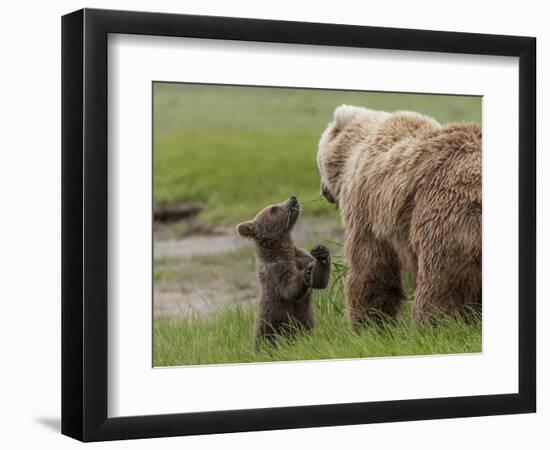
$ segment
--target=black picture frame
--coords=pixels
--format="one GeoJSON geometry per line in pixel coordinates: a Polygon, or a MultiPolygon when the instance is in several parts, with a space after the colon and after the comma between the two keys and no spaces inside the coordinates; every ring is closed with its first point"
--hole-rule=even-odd
{"type": "Polygon", "coordinates": [[[342,425],[535,412],[536,404],[536,38],[527,37],[416,30],[234,18],[84,9],[62,17],[62,433],[83,441],[92,441],[342,425]],[[519,57],[519,289],[517,294],[519,305],[519,384],[517,393],[462,397],[287,407],[109,418],[107,414],[108,383],[107,376],[107,191],[107,37],[109,33],[200,38],[453,53],[512,56],[519,57]]]}

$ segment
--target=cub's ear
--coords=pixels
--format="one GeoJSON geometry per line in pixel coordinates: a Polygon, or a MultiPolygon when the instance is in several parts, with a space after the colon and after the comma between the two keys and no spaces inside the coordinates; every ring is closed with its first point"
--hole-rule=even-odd
{"type": "Polygon", "coordinates": [[[354,106],[344,104],[339,106],[335,109],[333,118],[335,126],[340,129],[344,127],[348,123],[350,122],[361,109],[361,108],[354,106]]]}
{"type": "Polygon", "coordinates": [[[252,220],[253,221],[249,221],[238,224],[236,230],[238,234],[244,237],[254,237],[256,233],[257,229],[257,227],[256,222],[252,220]]]}

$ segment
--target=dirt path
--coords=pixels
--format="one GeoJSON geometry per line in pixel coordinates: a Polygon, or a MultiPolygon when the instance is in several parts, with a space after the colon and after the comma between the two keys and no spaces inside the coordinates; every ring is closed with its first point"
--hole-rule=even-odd
{"type": "Polygon", "coordinates": [[[235,251],[246,247],[250,245],[247,241],[228,230],[224,230],[223,234],[209,235],[197,235],[175,240],[165,240],[155,241],[154,252],[155,250],[155,259],[164,258],[189,258],[199,255],[211,255],[235,251]]]}
{"type": "MultiPolygon", "coordinates": [[[[252,305],[257,301],[258,289],[255,273],[255,259],[253,243],[238,236],[233,225],[212,230],[204,230],[200,232],[179,237],[173,232],[160,228],[155,231],[154,256],[155,260],[154,307],[155,315],[169,316],[208,315],[233,303],[252,305]]],[[[308,248],[315,243],[323,242],[330,247],[332,252],[340,252],[342,248],[326,241],[342,242],[342,231],[336,220],[323,218],[301,218],[293,234],[298,245],[308,248]]]]}

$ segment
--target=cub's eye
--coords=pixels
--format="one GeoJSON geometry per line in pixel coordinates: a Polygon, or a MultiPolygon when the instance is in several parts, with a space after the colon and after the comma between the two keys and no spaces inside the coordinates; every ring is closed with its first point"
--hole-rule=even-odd
{"type": "Polygon", "coordinates": [[[270,212],[272,213],[276,213],[278,210],[279,209],[278,206],[273,206],[272,208],[271,206],[270,212]]]}

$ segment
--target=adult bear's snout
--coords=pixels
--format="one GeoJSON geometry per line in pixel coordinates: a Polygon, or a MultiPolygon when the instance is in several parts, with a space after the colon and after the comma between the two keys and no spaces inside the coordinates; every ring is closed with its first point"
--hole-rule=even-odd
{"type": "Polygon", "coordinates": [[[324,198],[330,203],[334,204],[338,204],[336,200],[330,191],[324,183],[322,183],[321,188],[321,193],[324,198]]]}

